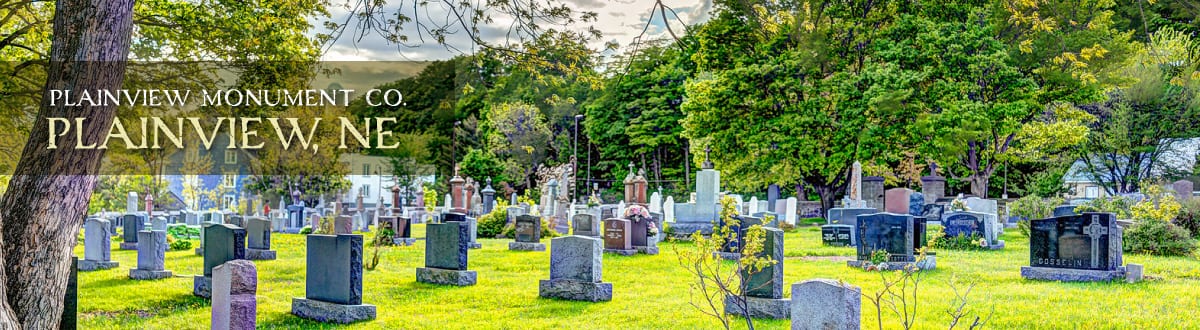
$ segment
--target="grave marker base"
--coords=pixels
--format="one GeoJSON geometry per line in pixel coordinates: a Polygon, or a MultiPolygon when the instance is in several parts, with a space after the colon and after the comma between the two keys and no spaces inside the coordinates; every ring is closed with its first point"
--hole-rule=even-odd
{"type": "Polygon", "coordinates": [[[119,263],[115,261],[105,261],[83,260],[78,260],[78,271],[90,271],[110,269],[118,267],[119,263]]]}
{"type": "Polygon", "coordinates": [[[277,254],[275,250],[267,250],[253,249],[247,248],[245,251],[245,256],[247,260],[276,260],[277,254]]]}
{"type": "Polygon", "coordinates": [[[119,248],[121,250],[137,250],[137,242],[124,242],[120,243],[119,248]]]}
{"type": "Polygon", "coordinates": [[[1126,272],[1125,267],[1120,267],[1116,270],[1112,271],[1071,269],[1059,268],[1035,267],[1021,267],[1020,271],[1022,278],[1033,280],[1061,281],[1066,282],[1096,282],[1105,281],[1122,280],[1126,278],[1126,272]]]}
{"type": "Polygon", "coordinates": [[[509,250],[518,251],[546,251],[546,246],[542,243],[518,242],[510,242],[508,246],[509,250]]]}
{"type": "Polygon", "coordinates": [[[605,254],[606,253],[612,253],[625,256],[630,256],[634,255],[638,253],[638,250],[634,249],[625,250],[621,249],[604,249],[605,254]]]}
{"type": "Polygon", "coordinates": [[[134,280],[154,280],[158,279],[169,278],[173,276],[172,272],[168,270],[157,271],[151,270],[146,270],[134,268],[129,271],[129,277],[134,280]]]}
{"type": "Polygon", "coordinates": [[[376,307],[370,304],[350,305],[344,305],[298,297],[294,297],[292,305],[292,314],[302,318],[310,319],[320,322],[327,322],[347,324],[359,321],[376,319],[376,307]]]}
{"type": "MultiPolygon", "coordinates": [[[[920,270],[931,270],[936,268],[936,257],[928,254],[922,262],[887,262],[877,265],[876,264],[877,269],[886,271],[899,270],[903,270],[910,265],[915,265],[920,270]]],[[[848,266],[861,269],[872,264],[868,261],[864,261],[852,260],[847,262],[848,266]]]]}
{"type": "Polygon", "coordinates": [[[418,282],[443,285],[468,286],[475,285],[477,281],[477,272],[469,270],[451,270],[435,268],[423,268],[416,268],[416,277],[418,282]]]}
{"type": "Polygon", "coordinates": [[[207,299],[211,299],[212,278],[201,275],[194,275],[193,295],[205,298],[207,299]]]}
{"type": "Polygon", "coordinates": [[[790,319],[790,309],[791,303],[790,299],[777,299],[753,297],[745,297],[746,301],[745,308],[736,301],[734,296],[726,296],[724,304],[726,313],[736,315],[753,318],[786,319],[790,319]]]}
{"type": "Polygon", "coordinates": [[[414,244],[415,244],[416,240],[415,238],[394,238],[393,240],[393,244],[397,245],[410,246],[414,244]]]}
{"type": "Polygon", "coordinates": [[[1006,245],[1005,241],[1001,240],[1000,240],[995,244],[989,244],[989,249],[992,250],[1000,250],[1004,249],[1006,245]]]}
{"type": "Polygon", "coordinates": [[[602,301],[611,301],[612,297],[612,284],[604,282],[585,282],[561,279],[556,280],[539,280],[539,296],[545,298],[551,298],[569,300],[597,302],[602,301]]]}
{"type": "Polygon", "coordinates": [[[474,242],[472,243],[468,243],[468,248],[471,249],[481,249],[482,247],[481,243],[474,242]]]}
{"type": "Polygon", "coordinates": [[[655,255],[659,254],[659,250],[657,246],[634,246],[635,249],[640,253],[646,254],[649,255],[655,255]]]}

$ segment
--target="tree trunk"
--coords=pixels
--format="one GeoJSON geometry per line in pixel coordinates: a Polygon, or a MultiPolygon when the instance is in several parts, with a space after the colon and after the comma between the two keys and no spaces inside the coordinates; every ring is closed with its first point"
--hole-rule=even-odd
{"type": "Polygon", "coordinates": [[[59,327],[70,268],[70,257],[93,189],[104,150],[79,150],[71,148],[76,144],[73,134],[66,134],[59,142],[60,149],[48,149],[47,117],[87,117],[87,126],[72,128],[82,130],[85,142],[101,141],[116,112],[116,107],[76,107],[50,106],[49,90],[72,90],[76,95],[83,90],[116,90],[123,84],[132,28],[132,11],[134,0],[59,0],[56,5],[48,75],[38,116],[10,182],[8,192],[0,202],[0,218],[4,259],[3,279],[6,285],[3,297],[8,304],[0,313],[3,328],[23,327],[29,329],[51,329],[59,327]]]}
{"type": "Polygon", "coordinates": [[[829,210],[833,208],[835,199],[838,192],[836,187],[829,186],[825,185],[811,185],[816,191],[820,198],[821,205],[822,207],[821,214],[827,214],[829,210]]]}
{"type": "Polygon", "coordinates": [[[990,177],[981,173],[977,173],[970,177],[969,181],[971,184],[971,192],[972,194],[981,198],[988,198],[987,194],[989,181],[990,177]]]}

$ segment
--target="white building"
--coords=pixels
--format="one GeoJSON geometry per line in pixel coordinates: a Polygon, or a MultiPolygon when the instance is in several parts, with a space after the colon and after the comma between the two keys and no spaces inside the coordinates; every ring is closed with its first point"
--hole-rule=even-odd
{"type": "MultiPolygon", "coordinates": [[[[351,183],[351,188],[345,195],[341,197],[342,201],[354,206],[360,193],[363,197],[364,207],[375,207],[381,197],[385,205],[390,207],[393,199],[391,188],[395,184],[390,158],[382,156],[376,156],[357,154],[344,154],[340,156],[340,161],[348,167],[349,173],[346,177],[351,183]]],[[[431,183],[435,181],[432,166],[420,166],[417,172],[425,175],[418,175],[414,181],[400,187],[404,193],[405,186],[416,189],[426,182],[431,183]]]]}

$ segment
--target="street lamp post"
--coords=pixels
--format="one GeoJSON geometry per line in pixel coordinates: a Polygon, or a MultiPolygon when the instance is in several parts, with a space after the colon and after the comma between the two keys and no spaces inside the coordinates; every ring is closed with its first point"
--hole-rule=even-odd
{"type": "Polygon", "coordinates": [[[452,171],[456,166],[456,162],[457,162],[456,158],[457,138],[457,133],[456,129],[461,123],[461,121],[455,121],[452,127],[452,154],[451,167],[452,171]]]}

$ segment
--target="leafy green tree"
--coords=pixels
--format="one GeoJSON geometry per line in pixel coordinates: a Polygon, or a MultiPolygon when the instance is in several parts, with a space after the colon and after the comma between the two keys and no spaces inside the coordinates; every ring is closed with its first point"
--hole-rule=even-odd
{"type": "Polygon", "coordinates": [[[523,180],[523,187],[527,188],[532,187],[532,180],[537,168],[547,156],[548,143],[551,137],[551,133],[546,120],[538,109],[532,105],[521,103],[505,103],[491,106],[488,110],[484,124],[487,135],[487,143],[496,154],[506,156],[505,169],[505,176],[514,180],[523,180]]]}
{"type": "Polygon", "coordinates": [[[460,175],[473,178],[478,181],[481,182],[490,178],[497,184],[510,181],[504,176],[505,168],[504,163],[489,151],[478,149],[471,149],[466,154],[461,162],[460,175]]]}

